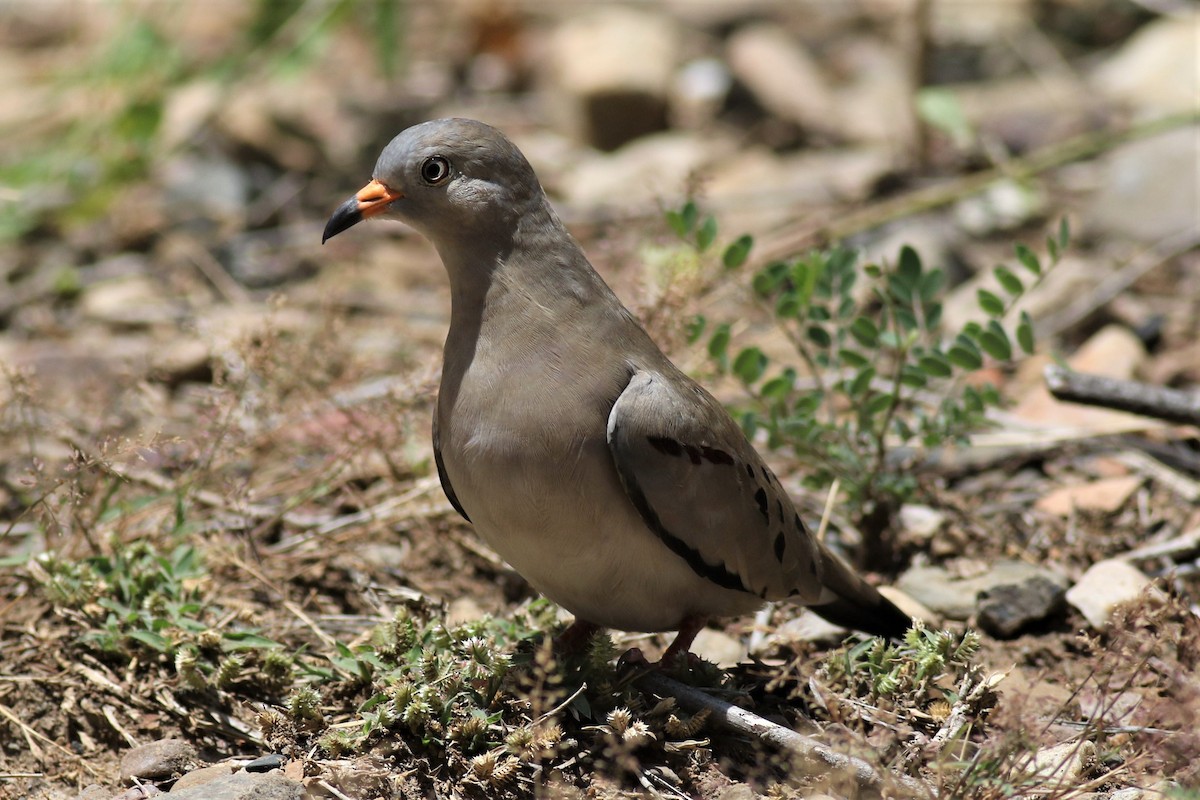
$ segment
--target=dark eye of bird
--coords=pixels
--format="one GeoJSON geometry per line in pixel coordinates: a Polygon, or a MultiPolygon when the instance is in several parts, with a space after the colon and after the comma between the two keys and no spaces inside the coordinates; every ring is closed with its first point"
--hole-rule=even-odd
{"type": "Polygon", "coordinates": [[[430,184],[435,184],[446,179],[450,172],[450,166],[448,161],[444,158],[440,156],[434,156],[425,160],[421,167],[421,176],[424,181],[430,184]]]}

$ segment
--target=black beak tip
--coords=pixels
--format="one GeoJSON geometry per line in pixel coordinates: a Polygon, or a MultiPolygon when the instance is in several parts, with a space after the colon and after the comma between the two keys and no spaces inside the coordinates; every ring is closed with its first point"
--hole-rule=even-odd
{"type": "Polygon", "coordinates": [[[356,198],[351,198],[336,209],[324,228],[322,239],[322,245],[331,238],[362,221],[363,217],[360,211],[358,202],[356,198]]]}

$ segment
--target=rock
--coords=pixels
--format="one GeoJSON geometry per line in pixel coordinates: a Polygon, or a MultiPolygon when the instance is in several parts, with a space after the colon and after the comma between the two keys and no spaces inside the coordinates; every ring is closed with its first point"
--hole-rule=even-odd
{"type": "Polygon", "coordinates": [[[1109,233],[1121,234],[1149,243],[1194,229],[1200,216],[1200,126],[1193,125],[1124,145],[1108,155],[1105,164],[1106,175],[1085,216],[1088,226],[1109,233]]]}
{"type": "Polygon", "coordinates": [[[898,518],[901,529],[904,533],[923,541],[931,538],[945,525],[946,517],[944,513],[925,505],[913,504],[905,504],[900,509],[898,518]]]}
{"type": "Polygon", "coordinates": [[[847,629],[829,622],[808,609],[804,609],[798,616],[785,622],[764,638],[755,653],[769,652],[777,647],[797,642],[837,643],[842,641],[847,635],[847,629]]]}
{"type": "Polygon", "coordinates": [[[83,789],[76,797],[75,800],[111,800],[113,793],[109,790],[97,784],[91,784],[83,789]]]}
{"type": "Polygon", "coordinates": [[[1108,795],[1108,800],[1142,800],[1146,795],[1146,791],[1139,787],[1126,787],[1112,792],[1108,795]]]}
{"type": "Polygon", "coordinates": [[[207,784],[217,779],[227,777],[233,774],[233,767],[228,764],[213,764],[185,773],[172,787],[171,794],[175,794],[191,788],[207,784]]]}
{"type": "Polygon", "coordinates": [[[716,800],[758,800],[760,796],[748,785],[743,783],[735,783],[721,789],[715,796],[716,800]]]}
{"type": "Polygon", "coordinates": [[[1039,781],[1039,789],[1043,790],[1055,787],[1072,788],[1078,786],[1082,775],[1094,765],[1096,750],[1094,743],[1088,740],[1066,742],[1039,750],[1028,768],[1028,774],[1039,781]]]}
{"type": "Polygon", "coordinates": [[[1058,583],[1039,575],[1031,578],[1020,584],[1006,584],[995,586],[980,593],[977,600],[977,620],[979,627],[994,637],[1002,639],[1011,638],[1029,625],[1044,619],[1058,612],[1064,605],[1065,589],[1058,583]]]}
{"type": "Polygon", "coordinates": [[[250,773],[242,771],[183,790],[171,792],[171,800],[304,800],[308,796],[303,785],[278,773],[250,773]]]}
{"type": "Polygon", "coordinates": [[[213,363],[209,346],[198,339],[179,337],[164,343],[152,352],[150,362],[151,374],[153,378],[173,387],[185,382],[210,383],[213,377],[213,363]]]}
{"type": "Polygon", "coordinates": [[[1147,24],[1135,33],[1111,56],[1099,65],[1091,75],[1091,84],[1101,93],[1144,113],[1161,114],[1184,111],[1195,108],[1197,101],[1196,88],[1200,83],[1200,60],[1197,56],[1197,44],[1200,40],[1200,13],[1193,12],[1189,14],[1165,15],[1147,24]]]}
{"type": "Polygon", "coordinates": [[[839,109],[835,95],[818,64],[784,28],[772,23],[756,23],[740,29],[728,39],[727,60],[733,73],[754,96],[763,108],[774,115],[794,123],[806,130],[829,134],[838,129],[839,109]]]}
{"type": "Polygon", "coordinates": [[[1131,496],[1143,483],[1142,476],[1127,475],[1103,479],[1084,484],[1060,487],[1047,494],[1036,502],[1035,508],[1042,512],[1059,516],[1069,516],[1074,510],[1107,514],[1114,513],[1122,508],[1131,496]]]}
{"type": "Polygon", "coordinates": [[[705,628],[698,633],[691,648],[691,652],[704,659],[716,664],[722,668],[730,668],[735,666],[747,657],[747,648],[742,642],[721,631],[705,628]]]}
{"type": "Polygon", "coordinates": [[[203,158],[189,155],[180,155],[166,162],[160,176],[172,216],[177,220],[199,219],[240,223],[244,216],[249,194],[248,179],[241,168],[228,159],[212,156],[203,158]]]}
{"type": "Polygon", "coordinates": [[[580,206],[603,207],[616,201],[625,207],[664,200],[669,203],[683,196],[689,177],[737,151],[736,143],[727,139],[687,132],[670,132],[644,137],[612,153],[581,162],[570,175],[564,176],[563,189],[569,203],[580,206]]]}
{"type": "Polygon", "coordinates": [[[677,21],[648,7],[601,6],[588,13],[571,15],[552,33],[546,78],[555,88],[551,100],[566,129],[582,140],[609,152],[636,138],[667,129],[667,98],[678,59],[681,36],[677,21]]]}
{"type": "Polygon", "coordinates": [[[1150,578],[1126,561],[1115,559],[1108,559],[1092,565],[1072,588],[1067,591],[1066,598],[1071,605],[1081,612],[1093,628],[1102,629],[1107,623],[1114,608],[1118,605],[1138,598],[1150,585],[1150,578]]]}
{"type": "Polygon", "coordinates": [[[854,75],[850,82],[838,89],[836,95],[838,114],[837,120],[840,134],[851,141],[884,144],[893,160],[910,158],[916,138],[916,121],[911,102],[912,90],[909,75],[908,55],[900,47],[887,45],[873,36],[870,40],[852,43],[843,53],[846,66],[854,75]]]}
{"type": "Polygon", "coordinates": [[[287,763],[287,758],[281,754],[269,754],[256,759],[244,765],[243,770],[250,773],[259,773],[268,772],[275,769],[281,769],[287,763]]]}
{"type": "Polygon", "coordinates": [[[670,101],[674,123],[679,127],[687,129],[703,128],[714,120],[721,108],[733,84],[733,78],[724,62],[714,58],[702,58],[687,63],[676,73],[671,86],[670,101]]]}
{"type": "Polygon", "coordinates": [[[80,311],[86,319],[102,322],[116,328],[143,328],[162,323],[172,322],[177,315],[171,303],[157,284],[147,276],[135,275],[122,278],[98,282],[85,290],[79,303],[80,311]]]}
{"type": "Polygon", "coordinates": [[[1003,560],[995,563],[984,573],[967,578],[958,578],[942,567],[914,567],[903,574],[897,582],[897,587],[933,611],[954,620],[966,620],[976,611],[978,595],[999,586],[1010,585],[1021,585],[1038,577],[1057,584],[1060,579],[1055,574],[1024,562],[1003,560]]]}
{"type": "Polygon", "coordinates": [[[167,780],[187,772],[199,763],[199,757],[195,747],[185,740],[176,738],[167,738],[132,748],[123,755],[120,762],[120,779],[122,783],[129,783],[136,779],[150,781],[167,780]]]}

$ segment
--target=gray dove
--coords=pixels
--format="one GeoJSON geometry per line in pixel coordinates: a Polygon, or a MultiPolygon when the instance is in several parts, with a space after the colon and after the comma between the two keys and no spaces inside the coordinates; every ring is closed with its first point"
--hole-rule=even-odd
{"type": "Polygon", "coordinates": [[[722,405],[668,359],[595,270],[555,213],[527,159],[503,133],[476,120],[440,119],[410,127],[392,140],[379,156],[371,182],[336,210],[324,230],[323,242],[367,218],[399,218],[433,242],[449,276],[452,304],[433,430],[435,460],[443,489],[452,504],[486,542],[537,590],[577,617],[559,641],[576,644],[601,627],[644,632],[679,631],[663,660],[685,653],[708,619],[752,613],[767,601],[788,600],[807,605],[835,624],[882,636],[901,637],[912,621],[816,539],[802,521],[786,491],[722,405]]]}

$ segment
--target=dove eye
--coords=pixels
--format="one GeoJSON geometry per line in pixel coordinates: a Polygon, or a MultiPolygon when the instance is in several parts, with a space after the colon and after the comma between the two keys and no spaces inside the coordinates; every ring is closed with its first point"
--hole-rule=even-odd
{"type": "Polygon", "coordinates": [[[450,164],[446,159],[440,156],[433,156],[426,159],[421,166],[420,174],[423,180],[430,185],[434,185],[443,181],[450,175],[450,164]]]}

